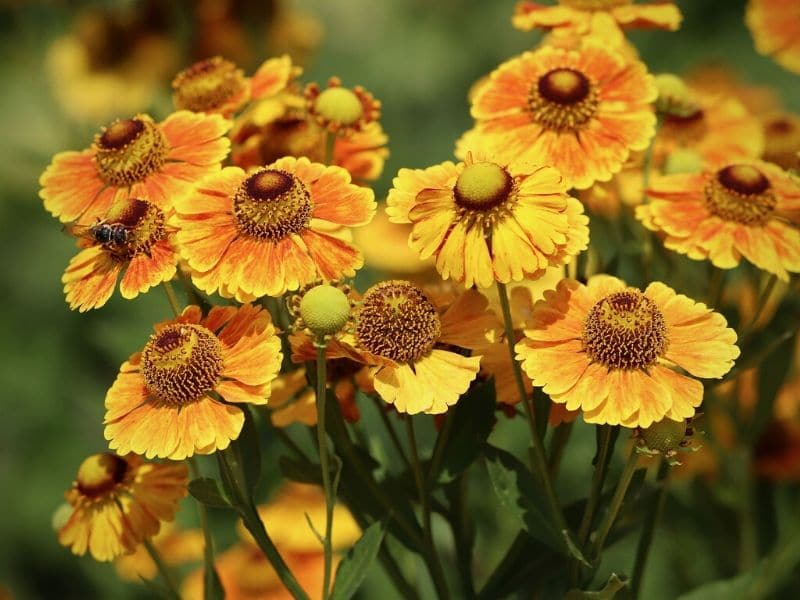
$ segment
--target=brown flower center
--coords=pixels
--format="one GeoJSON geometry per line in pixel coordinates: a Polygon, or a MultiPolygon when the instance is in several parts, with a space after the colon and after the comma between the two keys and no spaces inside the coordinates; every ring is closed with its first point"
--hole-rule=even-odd
{"type": "Polygon", "coordinates": [[[127,187],[144,179],[161,168],[165,161],[169,149],[165,136],[149,116],[142,115],[131,119],[118,120],[103,129],[95,138],[95,162],[99,177],[110,186],[127,187]]]}
{"type": "Polygon", "coordinates": [[[230,100],[240,94],[245,88],[246,83],[242,70],[238,69],[235,64],[220,57],[215,57],[195,63],[177,75],[171,84],[174,90],[173,99],[176,108],[199,112],[210,112],[220,109],[230,100]]]}
{"type": "Polygon", "coordinates": [[[441,332],[441,323],[435,307],[423,291],[409,282],[403,281],[387,281],[375,285],[366,292],[357,313],[356,337],[360,345],[372,353],[400,363],[414,362],[422,357],[432,349],[441,332]]]}
{"type": "Polygon", "coordinates": [[[767,120],[764,125],[765,135],[765,149],[763,155],[764,160],[778,165],[787,170],[792,169],[800,169],[800,118],[793,115],[780,114],[767,120]]]}
{"type": "Polygon", "coordinates": [[[706,206],[711,213],[725,220],[748,225],[761,225],[773,214],[777,201],[770,188],[770,182],[759,169],[751,165],[738,164],[728,166],[718,171],[708,182],[705,189],[706,206]]]}
{"type": "Polygon", "coordinates": [[[665,351],[668,343],[666,325],[663,315],[654,302],[637,290],[630,289],[625,291],[613,293],[598,301],[589,312],[583,327],[583,342],[585,350],[592,360],[600,363],[609,368],[628,369],[645,368],[653,364],[665,351]]]}
{"type": "Polygon", "coordinates": [[[560,4],[582,10],[604,10],[620,6],[631,4],[633,0],[560,0],[560,4]]]}
{"type": "Polygon", "coordinates": [[[697,108],[685,114],[669,113],[665,115],[661,134],[665,140],[673,140],[677,143],[683,146],[687,146],[695,144],[699,142],[705,137],[708,132],[708,125],[705,112],[701,109],[697,108]]]}
{"type": "Polygon", "coordinates": [[[89,232],[92,238],[105,249],[115,258],[121,260],[129,260],[140,254],[149,254],[152,246],[166,237],[165,218],[164,212],[149,201],[135,198],[126,198],[115,203],[109,210],[105,219],[90,227],[89,232]]]}
{"type": "Polygon", "coordinates": [[[556,68],[542,75],[531,87],[529,94],[529,108],[533,120],[546,128],[558,131],[572,131],[580,129],[596,114],[598,103],[597,94],[594,86],[583,72],[570,68],[556,68]]]}
{"type": "Polygon", "coordinates": [[[205,394],[213,389],[223,369],[222,346],[220,341],[209,329],[197,324],[176,323],[166,326],[156,333],[152,335],[142,352],[142,373],[147,389],[160,400],[170,405],[178,407],[199,399],[205,394]]]}
{"type": "Polygon", "coordinates": [[[309,224],[313,207],[308,189],[300,179],[288,172],[277,169],[266,168],[260,170],[244,180],[235,193],[233,200],[233,213],[237,226],[241,232],[262,239],[276,241],[303,230],[309,224]]]}
{"type": "Polygon", "coordinates": [[[324,160],[324,130],[315,122],[300,116],[290,115],[270,123],[265,127],[258,146],[261,164],[269,164],[285,156],[307,156],[311,161],[320,162],[324,160]]]}
{"type": "Polygon", "coordinates": [[[95,498],[107,494],[123,481],[129,467],[125,460],[111,453],[103,453],[93,455],[85,459],[80,465],[76,479],[77,488],[84,496],[95,498]]]}

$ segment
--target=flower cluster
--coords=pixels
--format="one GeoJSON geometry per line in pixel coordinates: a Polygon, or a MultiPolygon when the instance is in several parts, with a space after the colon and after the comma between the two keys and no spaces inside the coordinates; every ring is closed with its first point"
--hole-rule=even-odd
{"type": "MultiPolygon", "coordinates": [[[[762,305],[800,269],[800,181],[797,176],[800,117],[773,107],[761,111],[734,87],[713,90],[709,79],[651,74],[624,32],[632,28],[678,29],[682,17],[674,3],[615,0],[560,0],[557,5],[519,1],[511,22],[524,31],[543,27],[549,34],[535,47],[507,60],[474,86],[469,100],[473,126],[455,142],[454,158],[423,168],[399,168],[381,208],[367,183],[380,177],[388,154],[379,101],[361,85],[348,88],[335,76],[324,87],[298,82],[303,70],[287,55],[267,59],[252,75],[220,55],[197,62],[178,73],[172,83],[173,112],[160,121],[144,113],[117,119],[100,129],[88,149],[57,154],[40,178],[43,205],[75,237],[79,250],[62,276],[68,306],[81,312],[105,306],[117,288],[127,300],[162,284],[175,316],[158,323],[119,370],[105,397],[104,435],[111,453],[96,454],[82,463],[58,526],[60,543],[104,562],[125,555],[121,572],[170,575],[157,550],[179,563],[200,556],[185,549],[183,533],[167,526],[188,490],[203,504],[233,508],[243,519],[238,541],[213,560],[210,529],[205,532],[204,572],[191,573],[183,583],[184,598],[204,597],[203,586],[215,581],[232,597],[268,597],[285,589],[299,598],[312,587],[325,598],[355,575],[333,577],[334,553],[359,545],[341,564],[340,575],[377,553],[384,532],[423,556],[439,597],[448,592],[431,524],[432,510],[451,520],[458,545],[464,518],[450,483],[467,477],[467,465],[482,456],[496,475],[499,449],[488,443],[495,409],[527,416],[531,471],[494,482],[496,489],[531,475],[542,489],[546,520],[555,524],[566,589],[591,581],[587,567],[598,563],[640,456],[659,456],[672,465],[693,429],[709,388],[740,374],[732,370],[742,345],[766,325],[762,305]],[[597,427],[598,458],[581,528],[572,532],[554,488],[561,453],[576,419],[597,427]],[[319,487],[285,483],[275,505],[258,512],[259,440],[269,435],[293,454],[280,465],[286,477],[319,487]],[[619,430],[628,430],[635,446],[606,515],[596,523],[612,441],[619,430]],[[755,311],[728,324],[725,272],[735,269],[727,283],[761,290],[755,311]],[[397,459],[408,471],[396,477],[373,449],[376,407],[397,459]],[[220,481],[194,473],[191,486],[184,461],[214,454],[220,481]],[[420,460],[414,422],[438,428],[429,462],[420,460]],[[368,257],[379,255],[362,233],[374,226],[391,275],[383,279],[368,257]],[[303,427],[314,429],[318,463],[292,435],[303,427]],[[394,429],[403,421],[409,438],[405,448],[394,429]],[[172,283],[186,293],[183,307],[172,283]],[[549,455],[542,440],[552,430],[549,455]],[[410,502],[420,502],[419,522],[410,502]]],[[[774,45],[777,3],[751,1],[747,18],[759,49],[790,68],[797,67],[797,44],[774,45]]],[[[386,546],[382,558],[399,582],[405,577],[386,546]]],[[[769,473],[780,469],[766,450],[758,463],[769,473]]],[[[796,428],[777,418],[775,426],[799,438],[796,428]]]]}

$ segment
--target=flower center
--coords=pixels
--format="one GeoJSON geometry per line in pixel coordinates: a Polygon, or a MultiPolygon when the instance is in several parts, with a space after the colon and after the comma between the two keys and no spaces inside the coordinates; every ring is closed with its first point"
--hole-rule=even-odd
{"type": "Polygon", "coordinates": [[[265,126],[259,145],[259,152],[262,164],[269,164],[285,156],[305,156],[316,163],[324,160],[324,130],[315,122],[300,116],[290,115],[277,120],[265,126]]]}
{"type": "Polygon", "coordinates": [[[608,295],[596,303],[589,312],[583,328],[583,342],[585,350],[592,360],[600,363],[609,368],[630,369],[645,368],[653,364],[665,352],[667,345],[667,332],[664,317],[654,302],[637,290],[628,290],[608,295]]]}
{"type": "Polygon", "coordinates": [[[245,87],[245,81],[243,73],[235,64],[220,57],[215,57],[197,62],[178,74],[171,83],[175,93],[173,97],[176,108],[199,112],[213,111],[220,108],[227,102],[242,92],[245,87]]]}
{"type": "Polygon", "coordinates": [[[509,173],[502,167],[492,162],[480,162],[467,165],[457,179],[454,188],[454,195],[456,203],[463,208],[478,210],[488,210],[504,203],[508,198],[513,187],[513,180],[509,173]]]}
{"type": "Polygon", "coordinates": [[[357,123],[364,115],[364,108],[360,99],[352,90],[342,87],[330,87],[319,94],[314,103],[314,110],[327,121],[347,126],[357,123]]]}
{"type": "Polygon", "coordinates": [[[558,68],[550,71],[540,77],[531,87],[529,95],[529,107],[533,120],[547,128],[558,131],[579,130],[595,115],[598,104],[597,94],[590,80],[580,71],[569,68],[558,68]]]}
{"type": "Polygon", "coordinates": [[[221,341],[210,331],[201,325],[181,323],[176,323],[167,326],[152,335],[142,352],[142,373],[147,389],[161,401],[174,406],[181,406],[198,399],[213,389],[223,368],[221,341]]]}
{"type": "Polygon", "coordinates": [[[313,206],[310,198],[310,194],[304,183],[288,172],[276,169],[262,169],[246,179],[237,190],[233,199],[233,213],[239,231],[261,239],[277,241],[303,230],[309,223],[313,206]]]}
{"type": "Polygon", "coordinates": [[[702,109],[697,108],[684,114],[674,113],[669,113],[664,116],[663,128],[662,131],[665,139],[671,139],[681,145],[685,146],[695,144],[702,140],[708,132],[708,125],[705,113],[702,109]]]}
{"type": "Polygon", "coordinates": [[[620,6],[631,4],[633,0],[560,0],[560,4],[582,10],[603,10],[620,6]]]}
{"type": "Polygon", "coordinates": [[[764,223],[774,211],[777,201],[770,189],[770,182],[760,170],[750,165],[730,165],[720,170],[708,182],[705,189],[706,206],[711,213],[725,220],[748,225],[759,225],[764,223]]]}
{"type": "Polygon", "coordinates": [[[123,459],[111,453],[102,453],[93,455],[85,459],[80,465],[76,479],[77,487],[82,494],[89,497],[98,497],[110,492],[116,485],[122,482],[128,470],[128,463],[123,459]]]}
{"type": "Polygon", "coordinates": [[[105,183],[118,187],[127,187],[144,179],[151,174],[159,170],[164,163],[168,152],[168,146],[165,136],[150,117],[142,115],[131,119],[117,120],[102,130],[95,138],[94,147],[96,152],[95,159],[98,174],[105,183]]]}
{"type": "Polygon", "coordinates": [[[166,233],[164,212],[149,201],[135,198],[127,198],[118,201],[110,208],[104,220],[97,223],[90,228],[90,233],[93,239],[102,246],[115,258],[122,260],[129,260],[139,254],[148,254],[153,245],[165,238],[166,233]]]}
{"type": "Polygon", "coordinates": [[[779,115],[765,122],[765,149],[763,155],[764,160],[778,165],[787,170],[800,168],[800,118],[779,115]]]}
{"type": "Polygon", "coordinates": [[[418,360],[432,349],[441,332],[440,320],[435,307],[422,290],[407,281],[387,281],[375,285],[366,292],[357,313],[356,337],[360,345],[372,353],[400,363],[406,363],[418,360]]]}

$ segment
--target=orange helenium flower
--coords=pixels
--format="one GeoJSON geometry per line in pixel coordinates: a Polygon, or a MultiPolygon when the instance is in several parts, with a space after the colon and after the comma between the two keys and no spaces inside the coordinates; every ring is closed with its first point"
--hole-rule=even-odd
{"type": "MultiPolygon", "coordinates": [[[[475,290],[466,291],[447,306],[437,304],[421,289],[408,281],[394,280],[378,283],[367,290],[356,309],[353,330],[329,341],[326,353],[328,359],[345,358],[377,367],[374,373],[373,385],[376,392],[399,412],[411,414],[440,414],[456,403],[477,376],[480,366],[480,356],[468,357],[453,351],[453,347],[471,350],[484,343],[486,332],[497,327],[496,319],[487,308],[489,302],[475,290]]],[[[291,338],[294,362],[311,361],[317,353],[309,336],[296,335],[291,338]]]]}
{"type": "Polygon", "coordinates": [[[728,269],[736,267],[743,257],[759,268],[774,274],[783,280],[788,280],[788,272],[800,272],[800,181],[773,164],[752,160],[747,160],[712,168],[700,174],[674,175],[655,179],[647,193],[651,200],[649,204],[637,208],[637,217],[648,229],[665,233],[664,243],[666,247],[697,260],[709,260],[718,268],[728,269]]]}
{"type": "Polygon", "coordinates": [[[249,175],[237,167],[230,167],[201,181],[192,195],[176,201],[179,246],[191,269],[194,284],[208,293],[216,292],[242,300],[268,295],[277,296],[319,279],[330,281],[352,276],[363,264],[362,254],[348,240],[349,228],[368,224],[376,209],[372,190],[352,184],[348,173],[343,169],[311,162],[305,158],[286,157],[249,175]]]}
{"type": "Polygon", "coordinates": [[[516,162],[504,165],[489,161],[476,162],[469,154],[465,163],[446,162],[423,170],[401,169],[387,198],[387,213],[393,223],[413,224],[408,243],[423,260],[435,256],[437,269],[443,278],[461,282],[466,286],[490,287],[496,281],[504,283],[542,276],[547,268],[567,263],[588,245],[588,218],[584,216],[581,203],[567,194],[568,187],[557,169],[516,162]]]}
{"type": "Polygon", "coordinates": [[[111,296],[121,272],[120,293],[124,298],[131,299],[164,281],[170,280],[175,274],[178,255],[169,238],[163,211],[149,201],[132,198],[120,200],[113,205],[103,220],[87,229],[80,244],[84,247],[70,262],[62,278],[67,301],[72,309],[82,312],[103,306],[111,296]]]}
{"type": "Polygon", "coordinates": [[[140,457],[132,455],[122,457],[108,453],[92,455],[80,465],[75,482],[65,495],[73,510],[66,523],[58,531],[59,542],[81,557],[88,550],[96,561],[109,561],[119,556],[133,551],[140,542],[158,533],[161,521],[171,521],[174,517],[179,500],[187,495],[188,469],[184,464],[170,464],[144,463],[140,457]]]}
{"type": "Polygon", "coordinates": [[[747,6],[746,22],[754,39],[756,49],[759,53],[772,56],[776,62],[792,72],[800,74],[800,4],[795,0],[750,0],[747,6]]]}
{"type": "Polygon", "coordinates": [[[315,83],[307,85],[304,92],[308,114],[325,130],[333,134],[344,135],[362,130],[369,124],[377,121],[380,117],[381,105],[380,101],[374,99],[373,95],[360,86],[350,89],[342,86],[340,80],[336,77],[331,77],[328,82],[327,88],[323,90],[315,83]]]}
{"type": "Polygon", "coordinates": [[[245,418],[239,403],[266,404],[270,394],[271,382],[277,375],[281,362],[280,342],[267,311],[252,305],[239,307],[214,307],[204,319],[198,306],[188,306],[179,318],[159,324],[143,350],[124,363],[116,380],[106,395],[105,436],[111,448],[120,451],[180,460],[195,454],[209,454],[226,447],[239,436],[245,418]]]}
{"type": "Polygon", "coordinates": [[[290,58],[286,56],[270,59],[263,63],[252,78],[245,77],[242,71],[232,62],[218,56],[199,61],[179,73],[173,80],[173,103],[177,109],[210,114],[215,113],[227,117],[238,111],[250,100],[274,96],[284,90],[291,82],[298,72],[298,68],[292,66],[290,58]]]}
{"type": "Polygon", "coordinates": [[[633,0],[559,0],[558,6],[544,5],[534,2],[524,0],[517,3],[512,21],[515,28],[525,31],[540,28],[580,35],[594,35],[617,44],[623,40],[622,29],[660,29],[674,31],[679,28],[683,16],[672,1],[663,1],[634,5],[633,0]]]}
{"type": "Polygon", "coordinates": [[[564,404],[568,410],[581,409],[586,422],[644,428],[665,418],[680,420],[693,416],[703,397],[702,383],[677,371],[676,366],[696,377],[719,378],[729,371],[740,350],[735,344],[737,336],[721,315],[658,282],[651,284],[642,292],[611,276],[599,275],[591,278],[587,285],[566,279],[536,304],[523,341],[516,345],[517,356],[535,386],[541,386],[555,403],[564,404]]]}
{"type": "Polygon", "coordinates": [[[464,156],[470,148],[481,148],[503,162],[516,161],[550,165],[558,169],[564,177],[566,187],[588,188],[596,181],[607,181],[620,170],[632,150],[645,150],[654,134],[656,119],[651,104],[658,95],[653,79],[640,61],[626,59],[616,52],[589,41],[575,51],[545,46],[534,52],[527,52],[501,65],[476,92],[471,111],[477,125],[462,137],[457,144],[457,156],[464,156]]]}
{"type": "Polygon", "coordinates": [[[89,149],[79,152],[71,151],[57,154],[40,178],[40,195],[47,210],[63,222],[77,222],[89,225],[108,211],[115,199],[130,197],[148,200],[164,210],[171,208],[173,201],[189,191],[196,180],[220,168],[220,163],[228,154],[230,143],[224,136],[230,123],[218,115],[205,115],[179,110],[160,123],[155,123],[149,116],[141,114],[129,119],[118,120],[102,129],[89,149]]]}

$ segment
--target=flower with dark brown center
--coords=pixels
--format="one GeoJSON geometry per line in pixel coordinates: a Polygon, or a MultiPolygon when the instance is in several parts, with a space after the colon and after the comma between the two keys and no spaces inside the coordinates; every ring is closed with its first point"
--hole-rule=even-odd
{"type": "Polygon", "coordinates": [[[98,242],[115,258],[121,260],[129,260],[140,254],[148,254],[153,246],[166,237],[165,218],[164,212],[149,201],[136,198],[127,198],[117,202],[112,207],[104,220],[91,228],[94,239],[98,242]]]}
{"type": "Polygon", "coordinates": [[[199,324],[176,323],[163,328],[152,336],[142,351],[142,373],[146,387],[158,400],[173,406],[181,406],[199,399],[213,389],[223,368],[221,341],[207,328],[199,324]]]}
{"type": "Polygon", "coordinates": [[[433,348],[441,333],[441,323],[435,306],[421,289],[406,281],[387,281],[375,285],[366,292],[356,314],[356,337],[359,344],[373,354],[401,363],[413,362],[421,358],[433,348]]]}
{"type": "Polygon", "coordinates": [[[95,138],[95,163],[99,177],[107,184],[120,187],[126,187],[143,180],[148,176],[159,170],[166,160],[169,149],[165,136],[151,118],[144,115],[139,115],[131,119],[117,120],[103,129],[95,138]]]}
{"type": "Polygon", "coordinates": [[[103,496],[112,490],[119,484],[123,482],[128,471],[129,464],[120,457],[110,453],[99,453],[86,458],[80,465],[76,479],[77,489],[85,496],[92,498],[103,496]]]}
{"type": "Polygon", "coordinates": [[[711,213],[725,220],[747,225],[759,225],[765,222],[773,213],[778,200],[772,192],[769,180],[757,167],[745,164],[737,164],[725,167],[716,172],[709,180],[705,189],[706,206],[711,213]]]}
{"type": "MultiPolygon", "coordinates": [[[[244,97],[246,89],[246,81],[242,70],[237,68],[235,64],[220,57],[214,57],[193,64],[175,77],[172,84],[174,90],[173,101],[176,108],[190,110],[196,112],[224,112],[230,102],[240,96],[244,97]]],[[[237,106],[230,106],[234,111],[237,106]]]]}
{"type": "Polygon", "coordinates": [[[589,312],[583,327],[583,343],[585,350],[592,360],[601,363],[609,368],[636,369],[650,367],[665,351],[668,343],[664,318],[661,312],[654,302],[635,289],[630,289],[611,294],[597,302],[589,312]]]}
{"type": "Polygon", "coordinates": [[[558,131],[579,130],[595,115],[598,104],[597,94],[591,81],[579,70],[571,68],[557,68],[549,71],[537,79],[531,87],[529,94],[529,108],[533,120],[546,128],[558,131]]]}
{"type": "Polygon", "coordinates": [[[241,232],[261,239],[277,241],[303,230],[309,224],[313,207],[309,191],[301,180],[290,173],[279,169],[262,169],[243,181],[235,193],[233,200],[233,213],[236,225],[241,232]]]}

